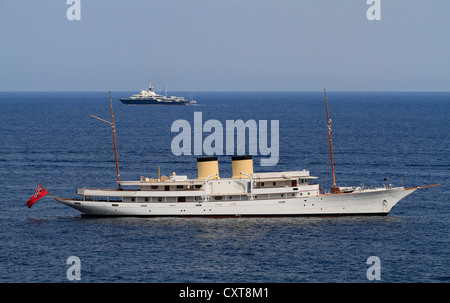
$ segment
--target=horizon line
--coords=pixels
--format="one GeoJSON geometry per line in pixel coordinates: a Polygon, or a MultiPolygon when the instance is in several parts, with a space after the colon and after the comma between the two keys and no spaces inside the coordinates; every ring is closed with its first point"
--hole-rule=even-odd
{"type": "MultiPolygon", "coordinates": [[[[256,90],[172,90],[173,93],[180,92],[186,93],[187,92],[191,92],[206,93],[210,92],[215,93],[256,93],[260,92],[269,93],[290,93],[313,92],[319,92],[323,93],[323,90],[256,90]]],[[[16,90],[0,90],[0,93],[78,93],[82,92],[99,93],[106,92],[104,93],[113,92],[135,92],[138,90],[28,90],[22,90],[24,91],[16,90]]],[[[327,92],[344,92],[357,93],[400,93],[450,93],[450,90],[328,90],[327,88],[327,92]]]]}

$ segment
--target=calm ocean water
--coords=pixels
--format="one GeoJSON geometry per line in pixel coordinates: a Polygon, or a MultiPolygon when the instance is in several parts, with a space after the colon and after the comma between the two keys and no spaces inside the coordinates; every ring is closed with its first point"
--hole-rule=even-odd
{"type": "MultiPolygon", "coordinates": [[[[417,191],[400,202],[387,217],[261,218],[210,219],[202,218],[84,218],[76,211],[45,197],[28,210],[25,204],[40,182],[54,195],[74,198],[78,186],[114,187],[116,179],[111,127],[88,116],[92,114],[110,120],[108,92],[42,93],[0,93],[0,206],[0,282],[67,282],[68,258],[75,255],[81,260],[81,282],[277,282],[282,283],[321,282],[367,282],[368,257],[379,257],[381,282],[450,282],[449,222],[450,142],[448,136],[450,121],[450,93],[361,93],[327,92],[333,130],[333,144],[338,186],[359,185],[374,186],[391,183],[408,187],[438,183],[442,185],[417,191]]],[[[259,157],[255,156],[255,171],[275,171],[306,169],[319,178],[322,188],[330,188],[331,183],[323,92],[202,92],[192,94],[199,104],[187,107],[159,107],[123,106],[117,99],[133,92],[113,92],[120,167],[122,180],[133,180],[143,176],[156,177],[158,164],[162,174],[170,175],[173,171],[192,177],[196,176],[196,156],[174,156],[171,150],[171,141],[177,133],[171,133],[171,124],[178,119],[186,119],[193,125],[194,112],[202,112],[203,121],[216,118],[224,125],[226,120],[279,120],[279,163],[274,167],[260,167],[259,157]]],[[[231,156],[219,156],[221,176],[231,176],[231,156]]],[[[191,97],[191,92],[176,94],[191,97]]]]}

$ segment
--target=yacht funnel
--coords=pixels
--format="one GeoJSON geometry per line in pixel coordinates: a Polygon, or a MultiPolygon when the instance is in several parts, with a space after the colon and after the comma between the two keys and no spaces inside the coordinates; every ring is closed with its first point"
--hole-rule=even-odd
{"type": "Polygon", "coordinates": [[[210,177],[209,179],[219,179],[219,175],[218,158],[216,157],[204,157],[200,158],[197,158],[198,178],[199,179],[205,179],[209,176],[216,174],[214,177],[210,177]]]}
{"type": "Polygon", "coordinates": [[[241,172],[245,174],[253,174],[253,163],[252,156],[250,155],[246,155],[244,156],[233,156],[232,159],[232,174],[233,174],[232,178],[249,178],[248,176],[241,174],[241,172]]]}

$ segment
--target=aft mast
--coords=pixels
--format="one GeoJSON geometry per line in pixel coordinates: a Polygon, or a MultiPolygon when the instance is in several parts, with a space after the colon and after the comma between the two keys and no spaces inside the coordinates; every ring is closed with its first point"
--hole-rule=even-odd
{"type": "MultiPolygon", "coordinates": [[[[111,115],[112,122],[107,121],[92,115],[90,116],[92,117],[106,123],[111,125],[112,126],[113,136],[114,145],[115,153],[116,168],[117,174],[117,179],[118,187],[119,191],[121,189],[120,180],[120,175],[118,161],[117,147],[116,140],[116,134],[114,121],[114,117],[112,103],[111,92],[109,92],[110,101],[111,115]]],[[[150,85],[151,87],[151,82],[150,85]]]]}
{"type": "Polygon", "coordinates": [[[327,102],[326,89],[324,89],[325,102],[327,118],[327,125],[329,142],[330,156],[331,162],[332,176],[333,184],[331,190],[331,194],[336,194],[341,193],[340,189],[336,185],[335,175],[333,159],[332,145],[331,130],[331,120],[329,117],[328,107],[327,102]]]}

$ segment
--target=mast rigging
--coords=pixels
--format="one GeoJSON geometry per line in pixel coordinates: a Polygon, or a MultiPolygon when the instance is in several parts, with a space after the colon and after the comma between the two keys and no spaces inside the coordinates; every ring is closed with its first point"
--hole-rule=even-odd
{"type": "Polygon", "coordinates": [[[116,140],[116,134],[114,121],[114,117],[112,103],[111,92],[109,92],[110,102],[111,114],[112,122],[110,122],[100,118],[93,115],[90,115],[90,116],[103,122],[111,125],[112,126],[113,136],[114,145],[115,155],[116,166],[117,176],[118,189],[120,190],[121,189],[120,180],[120,175],[118,161],[117,147],[116,140]]]}
{"type": "Polygon", "coordinates": [[[332,176],[333,184],[331,190],[331,194],[336,194],[341,193],[340,189],[336,185],[335,175],[333,157],[332,147],[331,128],[331,120],[329,117],[329,115],[327,101],[326,89],[324,89],[325,102],[327,118],[327,126],[328,132],[327,130],[329,141],[330,156],[331,162],[332,176]]]}

